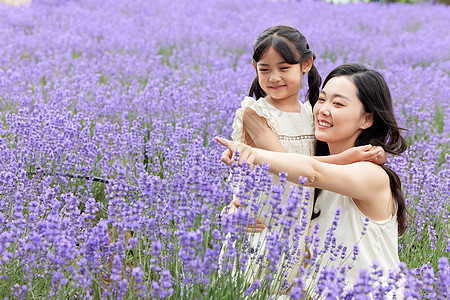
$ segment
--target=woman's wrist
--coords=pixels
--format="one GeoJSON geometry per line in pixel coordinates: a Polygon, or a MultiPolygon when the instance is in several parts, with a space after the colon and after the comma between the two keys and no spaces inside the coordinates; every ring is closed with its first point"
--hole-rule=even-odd
{"type": "Polygon", "coordinates": [[[251,155],[252,159],[252,163],[255,164],[260,164],[263,162],[259,161],[258,162],[258,157],[260,157],[259,153],[261,150],[261,149],[254,147],[249,146],[251,148],[250,150],[252,154],[251,155]]]}

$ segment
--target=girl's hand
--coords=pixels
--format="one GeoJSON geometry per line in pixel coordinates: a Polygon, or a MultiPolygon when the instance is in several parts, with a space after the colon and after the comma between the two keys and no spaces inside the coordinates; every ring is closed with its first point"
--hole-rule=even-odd
{"type": "Polygon", "coordinates": [[[266,226],[260,218],[255,218],[256,224],[250,225],[250,223],[247,227],[247,233],[261,233],[266,227],[266,226]]]}
{"type": "Polygon", "coordinates": [[[228,149],[222,153],[221,161],[225,163],[230,165],[233,161],[233,157],[236,151],[239,153],[239,160],[238,162],[241,166],[244,161],[248,164],[252,164],[255,158],[256,158],[256,154],[252,147],[249,146],[242,143],[238,143],[219,137],[215,137],[216,141],[223,145],[227,147],[228,149]]]}
{"type": "MultiPolygon", "coordinates": [[[[266,226],[260,218],[255,218],[255,224],[251,225],[252,224],[248,224],[247,229],[246,227],[247,233],[261,233],[266,227],[266,226]]],[[[242,205],[237,197],[236,199],[232,200],[231,204],[234,208],[233,211],[235,211],[240,207],[242,207],[242,205]]]]}
{"type": "Polygon", "coordinates": [[[369,160],[372,162],[379,165],[385,164],[387,161],[387,154],[382,147],[378,146],[376,146],[372,148],[376,148],[377,154],[376,154],[369,160]]]}

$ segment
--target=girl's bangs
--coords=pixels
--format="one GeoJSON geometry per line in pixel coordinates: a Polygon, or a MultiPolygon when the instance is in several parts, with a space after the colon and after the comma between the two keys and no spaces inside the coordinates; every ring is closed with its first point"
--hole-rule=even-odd
{"type": "Polygon", "coordinates": [[[297,64],[301,62],[301,56],[299,52],[294,46],[294,45],[284,38],[279,36],[274,36],[272,43],[272,46],[277,50],[287,63],[292,64],[297,64]]]}
{"type": "Polygon", "coordinates": [[[279,36],[273,35],[260,42],[255,49],[254,52],[253,58],[255,62],[258,62],[267,51],[272,46],[276,51],[280,53],[280,54],[288,64],[297,64],[301,62],[301,58],[300,55],[293,45],[289,41],[284,38],[279,36]]]}

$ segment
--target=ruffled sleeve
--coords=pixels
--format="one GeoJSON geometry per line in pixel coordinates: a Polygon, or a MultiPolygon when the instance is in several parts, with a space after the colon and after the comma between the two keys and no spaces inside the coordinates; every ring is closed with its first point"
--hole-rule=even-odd
{"type": "Polygon", "coordinates": [[[243,115],[246,109],[249,107],[253,106],[256,102],[254,98],[250,97],[245,97],[241,103],[241,106],[236,112],[232,127],[233,128],[233,132],[231,137],[233,141],[243,143],[245,140],[245,135],[243,127],[243,115]]]}
{"type": "Polygon", "coordinates": [[[275,120],[277,119],[275,114],[279,114],[283,112],[276,109],[271,106],[262,98],[257,101],[251,97],[245,97],[241,103],[241,108],[237,109],[236,115],[234,119],[233,126],[232,140],[238,142],[245,143],[245,135],[243,123],[243,116],[245,111],[250,108],[256,112],[259,116],[264,118],[271,129],[278,135],[279,129],[279,124],[275,120]]]}

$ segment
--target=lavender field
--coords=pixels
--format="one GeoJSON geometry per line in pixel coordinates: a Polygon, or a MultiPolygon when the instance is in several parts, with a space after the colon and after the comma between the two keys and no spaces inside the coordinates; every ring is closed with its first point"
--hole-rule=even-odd
{"type": "MultiPolygon", "coordinates": [[[[305,290],[314,291],[324,299],[384,299],[386,293],[402,286],[396,297],[438,299],[450,297],[450,170],[449,165],[450,97],[450,7],[442,5],[357,4],[335,5],[319,2],[298,2],[251,0],[147,1],[104,0],[42,1],[19,7],[0,5],[0,297],[11,299],[195,299],[278,298],[280,277],[276,267],[288,251],[281,235],[271,241],[272,256],[266,278],[246,285],[240,275],[232,275],[233,261],[244,264],[249,258],[245,235],[235,224],[247,221],[249,212],[243,208],[238,215],[220,216],[220,211],[231,201],[232,189],[227,180],[230,168],[218,161],[223,148],[213,141],[216,135],[230,137],[234,115],[254,76],[251,60],[252,41],[263,29],[276,24],[287,24],[300,29],[317,55],[315,64],[323,77],[336,66],[346,62],[363,62],[380,71],[388,81],[395,104],[394,110],[410,146],[402,157],[389,158],[388,163],[401,176],[410,216],[409,228],[399,240],[400,271],[391,273],[388,284],[376,285],[379,275],[376,270],[366,270],[352,291],[344,290],[343,275],[339,270],[324,269],[316,287],[304,287],[301,274],[291,289],[291,299],[303,298],[305,290]],[[227,233],[231,233],[236,249],[219,271],[219,254],[227,233]]],[[[237,168],[233,172],[246,174],[241,185],[246,187],[250,201],[257,191],[268,191],[278,200],[282,186],[271,186],[264,169],[253,171],[237,168]]],[[[302,202],[298,193],[292,193],[294,208],[302,202]]]]}

